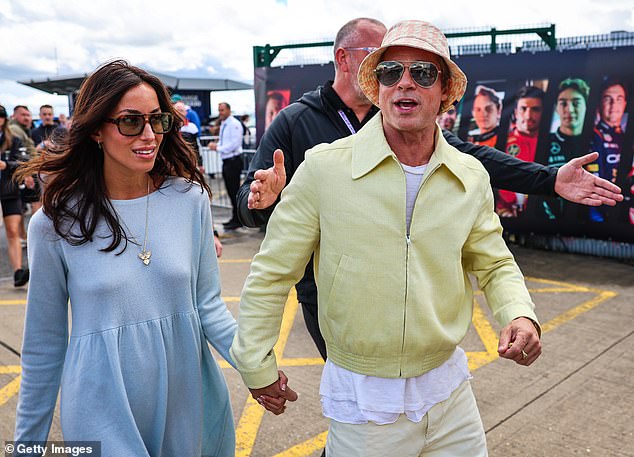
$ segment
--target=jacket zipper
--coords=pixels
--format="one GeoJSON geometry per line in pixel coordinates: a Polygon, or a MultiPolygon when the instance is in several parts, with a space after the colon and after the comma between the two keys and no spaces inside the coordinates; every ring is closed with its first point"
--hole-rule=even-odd
{"type": "MultiPolygon", "coordinates": [[[[406,245],[405,286],[405,300],[403,312],[403,324],[401,352],[401,357],[403,356],[404,352],[406,329],[407,308],[409,276],[409,261],[411,246],[411,237],[407,226],[406,229],[406,245]]],[[[433,169],[427,171],[427,170],[418,190],[412,211],[412,215],[410,223],[410,228],[414,218],[414,212],[416,208],[416,202],[421,191],[425,183],[429,178],[429,176],[439,167],[438,163],[433,169]]],[[[401,361],[399,371],[399,376],[402,376],[402,359],[401,361]]]]}

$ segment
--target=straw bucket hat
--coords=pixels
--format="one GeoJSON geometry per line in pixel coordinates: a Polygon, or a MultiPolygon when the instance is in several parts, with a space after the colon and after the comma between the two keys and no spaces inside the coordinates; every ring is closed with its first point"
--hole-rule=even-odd
{"type": "Polygon", "coordinates": [[[358,77],[360,86],[365,95],[373,104],[378,106],[379,83],[374,73],[375,68],[380,62],[385,51],[392,46],[404,46],[428,51],[442,58],[449,69],[448,88],[448,99],[442,103],[440,110],[441,113],[450,109],[454,104],[462,98],[466,89],[467,79],[465,75],[460,69],[450,58],[449,46],[446,38],[440,30],[432,24],[424,21],[410,20],[400,22],[391,27],[383,38],[381,47],[368,55],[363,61],[360,67],[358,77]]]}

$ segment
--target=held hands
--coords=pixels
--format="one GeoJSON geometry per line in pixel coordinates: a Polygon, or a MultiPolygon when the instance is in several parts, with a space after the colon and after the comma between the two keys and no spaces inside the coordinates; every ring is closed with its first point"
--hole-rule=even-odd
{"type": "Polygon", "coordinates": [[[517,363],[521,365],[527,366],[533,363],[541,354],[541,345],[538,333],[533,323],[529,318],[521,317],[514,320],[501,330],[498,351],[500,357],[513,360],[517,363]]]}
{"type": "Polygon", "coordinates": [[[250,192],[248,196],[248,209],[264,209],[269,207],[274,204],[286,183],[286,171],[284,165],[284,156],[282,150],[278,149],[274,151],[273,157],[274,165],[266,170],[257,170],[254,175],[254,180],[250,186],[250,192]]]}
{"type": "Polygon", "coordinates": [[[282,371],[278,370],[279,377],[277,381],[268,386],[257,389],[249,389],[253,398],[266,409],[276,415],[282,414],[286,408],[285,404],[287,400],[293,402],[297,400],[298,396],[296,392],[294,391],[287,385],[288,379],[282,371]]]}
{"type": "Polygon", "coordinates": [[[592,206],[599,206],[603,204],[614,206],[623,199],[620,188],[607,180],[598,177],[585,170],[583,166],[596,161],[599,155],[596,151],[584,156],[570,160],[558,170],[555,183],[555,192],[563,198],[572,202],[592,206]]]}

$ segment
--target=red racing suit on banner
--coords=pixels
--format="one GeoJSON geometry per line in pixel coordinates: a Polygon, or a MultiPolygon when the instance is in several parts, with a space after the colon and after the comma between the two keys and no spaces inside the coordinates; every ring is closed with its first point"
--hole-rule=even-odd
{"type": "MultiPolygon", "coordinates": [[[[509,134],[506,149],[506,153],[514,157],[527,162],[534,162],[535,158],[538,135],[530,136],[523,133],[514,128],[509,134]]],[[[503,217],[513,217],[517,216],[517,212],[523,211],[526,207],[526,195],[504,190],[498,190],[498,198],[496,201],[496,212],[503,217]]]]}

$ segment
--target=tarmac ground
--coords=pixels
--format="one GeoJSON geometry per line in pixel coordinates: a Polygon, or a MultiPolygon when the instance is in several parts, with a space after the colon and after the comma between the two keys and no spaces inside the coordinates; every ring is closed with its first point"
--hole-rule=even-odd
{"type": "MultiPolygon", "coordinates": [[[[472,383],[486,430],[489,452],[492,457],[534,456],[553,457],[583,456],[614,457],[634,456],[634,381],[634,267],[609,259],[533,250],[510,246],[524,274],[543,328],[543,354],[531,367],[523,367],[497,357],[498,324],[494,321],[481,294],[475,296],[473,325],[461,345],[467,353],[473,377],[472,383]]],[[[320,456],[329,422],[322,417],[318,392],[322,361],[305,328],[295,295],[291,292],[286,307],[280,339],[276,348],[280,365],[301,398],[295,403],[289,404],[286,413],[278,417],[266,412],[251,399],[239,375],[222,360],[221,364],[230,390],[237,432],[237,457],[297,457],[320,456]]],[[[12,440],[20,376],[20,351],[27,287],[14,288],[8,270],[0,264],[0,441],[12,440]]],[[[240,293],[252,259],[264,236],[258,229],[241,229],[221,234],[224,250],[220,260],[223,296],[232,313],[237,316],[240,293]]],[[[56,412],[49,440],[61,440],[58,411],[56,412]]],[[[228,210],[215,208],[215,217],[221,223],[229,218],[228,210]]],[[[6,249],[0,243],[0,255],[6,257],[6,249]]]]}

